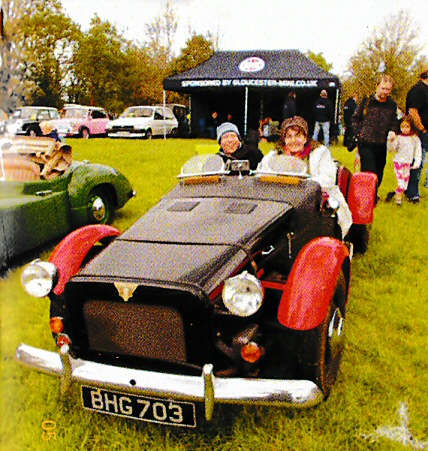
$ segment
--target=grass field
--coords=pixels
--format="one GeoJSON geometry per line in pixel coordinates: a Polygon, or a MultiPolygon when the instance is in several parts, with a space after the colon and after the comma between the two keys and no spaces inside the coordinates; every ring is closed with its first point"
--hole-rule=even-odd
{"type": "MultiPolygon", "coordinates": [[[[350,300],[347,312],[347,343],[337,383],[329,400],[316,408],[303,411],[251,406],[243,408],[220,409],[209,427],[192,430],[176,429],[93,413],[82,409],[77,396],[67,405],[58,401],[59,380],[19,366],[14,359],[15,349],[21,342],[51,350],[55,349],[48,327],[49,303],[47,299],[35,300],[24,293],[20,285],[21,261],[7,272],[1,282],[1,450],[263,450],[403,450],[428,448],[428,189],[423,188],[421,205],[406,203],[399,209],[395,204],[380,202],[376,210],[368,253],[354,258],[350,300]],[[397,434],[401,441],[390,440],[388,427],[402,426],[399,408],[406,410],[410,421],[397,434]],[[402,443],[408,432],[407,439],[407,446],[402,443]]],[[[195,153],[213,151],[212,140],[169,140],[133,141],[101,139],[85,140],[68,140],[73,147],[75,159],[109,164],[124,172],[139,193],[116,217],[114,225],[123,231],[177,183],[175,176],[184,162],[195,153]]],[[[391,160],[388,160],[384,182],[380,191],[382,198],[395,187],[391,160]]],[[[352,169],[354,156],[341,146],[332,147],[333,155],[352,169]]],[[[39,254],[46,259],[54,244],[44,247],[39,254]]],[[[267,151],[273,146],[263,143],[263,152],[267,151]]]]}

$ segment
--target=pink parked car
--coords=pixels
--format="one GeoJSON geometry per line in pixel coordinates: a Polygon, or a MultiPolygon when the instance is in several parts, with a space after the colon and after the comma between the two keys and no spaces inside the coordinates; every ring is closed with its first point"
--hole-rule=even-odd
{"type": "Polygon", "coordinates": [[[109,116],[103,108],[70,104],[64,106],[63,111],[62,118],[57,120],[49,121],[53,126],[61,137],[81,137],[86,139],[93,136],[106,136],[106,125],[109,121],[109,116]]]}

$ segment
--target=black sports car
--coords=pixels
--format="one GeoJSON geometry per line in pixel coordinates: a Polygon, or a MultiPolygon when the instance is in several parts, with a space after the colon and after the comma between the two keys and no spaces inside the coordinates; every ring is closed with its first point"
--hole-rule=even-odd
{"type": "Polygon", "coordinates": [[[344,241],[337,223],[336,206],[324,196],[319,184],[294,168],[292,173],[286,166],[286,159],[278,157],[269,172],[249,172],[247,162],[235,161],[227,169],[219,156],[197,156],[184,166],[178,185],[123,234],[108,225],[90,225],[74,231],[57,246],[48,262],[35,261],[23,271],[23,286],[36,297],[50,296],[50,327],[59,349],[58,354],[21,344],[17,351],[17,359],[31,367],[60,377],[62,393],[66,394],[73,383],[80,385],[83,407],[96,411],[171,425],[192,427],[196,425],[196,412],[203,403],[205,419],[211,420],[216,403],[280,405],[303,407],[313,406],[329,396],[339,367],[342,352],[353,248],[350,238],[365,249],[375,204],[376,176],[370,173],[352,174],[344,168],[338,168],[338,183],[348,201],[355,223],[344,241]]]}

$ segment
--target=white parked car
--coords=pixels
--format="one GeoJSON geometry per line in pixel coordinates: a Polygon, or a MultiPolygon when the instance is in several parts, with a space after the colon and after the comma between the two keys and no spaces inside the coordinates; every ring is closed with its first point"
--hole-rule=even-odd
{"type": "Polygon", "coordinates": [[[133,106],[126,109],[118,119],[111,121],[107,124],[106,130],[109,137],[120,138],[145,138],[149,139],[153,136],[160,135],[173,135],[177,132],[178,122],[173,112],[170,108],[161,106],[133,106]]]}

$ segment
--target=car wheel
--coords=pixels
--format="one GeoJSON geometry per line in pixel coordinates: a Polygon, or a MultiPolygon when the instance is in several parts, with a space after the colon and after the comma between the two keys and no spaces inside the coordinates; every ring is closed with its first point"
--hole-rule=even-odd
{"type": "Polygon", "coordinates": [[[147,129],[145,137],[147,138],[145,139],[152,139],[152,131],[151,129],[147,129]]]}
{"type": "Polygon", "coordinates": [[[350,229],[348,238],[350,242],[354,244],[354,253],[364,254],[368,250],[369,238],[370,232],[367,224],[353,224],[350,229]]]}
{"type": "Polygon", "coordinates": [[[344,331],[345,315],[344,306],[346,302],[347,292],[346,281],[342,271],[338,278],[334,294],[331,300],[327,314],[322,324],[313,330],[302,332],[301,341],[299,348],[299,377],[303,379],[307,379],[315,382],[322,391],[325,399],[328,398],[337,376],[344,347],[344,331]]]}
{"type": "Polygon", "coordinates": [[[42,134],[40,127],[37,125],[33,125],[29,126],[26,132],[27,136],[35,137],[37,136],[41,136],[42,134]]]}
{"type": "Polygon", "coordinates": [[[81,131],[81,137],[84,139],[89,139],[90,137],[90,133],[89,129],[86,128],[82,128],[81,131]]]}
{"type": "Polygon", "coordinates": [[[92,189],[89,195],[88,200],[87,208],[88,212],[88,224],[108,224],[112,220],[114,215],[114,211],[110,197],[107,191],[99,187],[92,189]]]}

